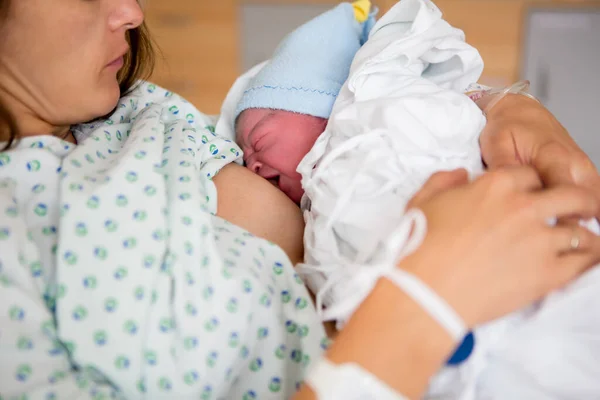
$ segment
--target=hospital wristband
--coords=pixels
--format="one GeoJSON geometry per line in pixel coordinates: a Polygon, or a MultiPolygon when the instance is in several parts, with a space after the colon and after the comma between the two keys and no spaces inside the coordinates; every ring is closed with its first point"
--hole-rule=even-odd
{"type": "Polygon", "coordinates": [[[399,268],[395,268],[387,273],[385,277],[391,281],[414,301],[418,304],[439,324],[451,335],[456,342],[462,342],[468,332],[466,324],[458,314],[446,301],[419,279],[415,276],[399,268]]]}

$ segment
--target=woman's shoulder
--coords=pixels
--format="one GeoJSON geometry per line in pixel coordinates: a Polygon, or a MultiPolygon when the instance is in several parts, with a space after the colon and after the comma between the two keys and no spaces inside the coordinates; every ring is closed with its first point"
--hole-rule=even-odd
{"type": "Polygon", "coordinates": [[[170,117],[174,119],[184,119],[191,124],[200,123],[201,125],[214,124],[216,118],[201,112],[194,105],[178,94],[149,81],[139,81],[131,91],[123,95],[119,102],[114,114],[110,117],[114,118],[120,109],[126,109],[135,114],[151,106],[159,106],[165,113],[164,117],[170,117]]]}

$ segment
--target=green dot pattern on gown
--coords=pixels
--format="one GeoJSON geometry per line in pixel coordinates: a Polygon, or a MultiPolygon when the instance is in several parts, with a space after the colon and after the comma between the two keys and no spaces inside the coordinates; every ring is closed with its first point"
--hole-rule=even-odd
{"type": "Polygon", "coordinates": [[[73,128],[79,144],[75,146],[49,136],[22,139],[12,151],[0,153],[0,390],[0,398],[31,399],[111,398],[244,399],[286,399],[296,390],[308,368],[328,343],[307,291],[280,248],[254,236],[216,216],[216,189],[212,179],[222,167],[241,158],[242,152],[235,144],[215,134],[214,121],[174,94],[152,84],[144,83],[121,101],[110,118],[73,128]]]}

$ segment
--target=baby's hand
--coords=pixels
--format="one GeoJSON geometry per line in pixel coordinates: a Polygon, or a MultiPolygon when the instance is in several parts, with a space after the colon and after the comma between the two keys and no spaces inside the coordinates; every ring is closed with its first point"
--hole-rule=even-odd
{"type": "Polygon", "coordinates": [[[299,203],[304,192],[301,185],[301,176],[296,170],[300,162],[311,149],[319,135],[324,131],[327,123],[326,119],[281,110],[263,109],[247,109],[240,114],[236,124],[236,139],[244,153],[244,161],[247,168],[273,183],[295,202],[299,203]]]}

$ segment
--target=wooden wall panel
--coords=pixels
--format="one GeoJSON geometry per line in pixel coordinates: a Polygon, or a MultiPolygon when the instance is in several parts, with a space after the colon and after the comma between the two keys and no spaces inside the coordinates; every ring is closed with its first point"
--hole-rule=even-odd
{"type": "Polygon", "coordinates": [[[530,7],[559,8],[600,8],[600,1],[570,0],[436,0],[435,2],[444,14],[444,18],[450,23],[464,31],[468,42],[479,50],[484,61],[485,67],[481,83],[500,86],[507,85],[519,79],[520,63],[523,49],[524,33],[527,12],[530,7]]]}
{"type": "Polygon", "coordinates": [[[158,47],[162,53],[159,57],[157,67],[152,79],[156,83],[180,94],[205,113],[219,113],[220,105],[233,81],[238,76],[239,54],[238,41],[237,0],[149,0],[146,12],[146,20],[158,47]]]}
{"type": "Polygon", "coordinates": [[[519,66],[521,35],[524,5],[522,1],[498,0],[440,0],[436,3],[443,13],[446,20],[451,24],[465,31],[467,42],[479,50],[485,64],[484,74],[482,82],[494,85],[504,85],[514,81],[517,77],[519,66]]]}
{"type": "MultiPolygon", "coordinates": [[[[181,94],[196,105],[201,110],[208,113],[218,113],[221,103],[233,81],[240,73],[238,15],[239,6],[244,3],[277,4],[337,4],[336,0],[148,0],[146,14],[149,26],[157,43],[162,50],[164,58],[159,60],[157,70],[152,78],[155,82],[181,94]]],[[[523,24],[528,7],[589,7],[600,8],[600,0],[435,0],[449,22],[466,32],[467,41],[479,49],[486,65],[482,82],[494,85],[504,85],[517,79],[520,63],[523,24]]],[[[373,0],[384,13],[397,0],[373,0]]]]}

